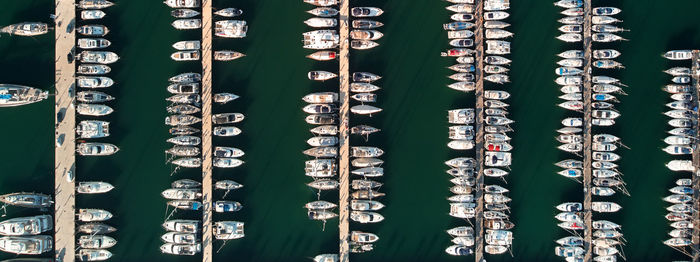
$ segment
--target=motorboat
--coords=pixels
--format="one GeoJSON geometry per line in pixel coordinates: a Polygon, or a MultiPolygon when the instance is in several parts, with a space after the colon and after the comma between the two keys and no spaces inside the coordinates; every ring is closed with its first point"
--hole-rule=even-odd
{"type": "Polygon", "coordinates": [[[214,223],[214,237],[219,240],[226,240],[239,239],[245,237],[244,230],[244,222],[232,221],[220,221],[214,223]]]}
{"type": "Polygon", "coordinates": [[[476,160],[474,158],[464,157],[460,157],[458,158],[454,158],[447,161],[444,163],[447,165],[454,168],[474,168],[476,164],[476,160]]]}
{"type": "Polygon", "coordinates": [[[669,190],[671,193],[676,194],[685,194],[689,195],[694,193],[694,192],[693,188],[686,186],[677,186],[670,189],[669,190]]]}
{"type": "Polygon", "coordinates": [[[557,21],[562,24],[573,24],[580,25],[584,23],[584,21],[583,16],[567,16],[557,20],[557,21]]]}
{"type": "Polygon", "coordinates": [[[246,21],[240,20],[223,20],[215,22],[214,34],[217,36],[227,38],[241,38],[246,37],[247,32],[248,28],[246,21]]]}
{"type": "Polygon", "coordinates": [[[458,245],[453,245],[446,248],[445,252],[450,255],[455,256],[465,256],[470,255],[474,253],[473,249],[466,246],[458,245]]]}
{"type": "Polygon", "coordinates": [[[501,39],[511,37],[513,36],[513,33],[502,29],[486,29],[485,31],[485,35],[487,39],[501,39]]]}
{"type": "Polygon", "coordinates": [[[84,222],[100,222],[105,221],[110,219],[114,215],[108,211],[100,209],[79,209],[77,215],[79,221],[84,222]]]}
{"type": "Polygon", "coordinates": [[[170,206],[174,207],[175,209],[186,210],[198,210],[202,208],[202,204],[200,201],[190,200],[172,200],[167,202],[167,205],[170,206]]]}
{"type": "Polygon", "coordinates": [[[79,38],[77,42],[79,48],[84,49],[99,49],[108,47],[112,44],[109,40],[102,38],[79,38]]]}
{"type": "Polygon", "coordinates": [[[94,194],[105,193],[110,191],[115,188],[114,187],[114,186],[108,183],[104,182],[79,182],[77,187],[76,190],[78,193],[85,194],[94,194]]]}
{"type": "Polygon", "coordinates": [[[90,75],[103,75],[108,73],[111,72],[111,68],[109,66],[100,64],[80,64],[77,69],[77,73],[81,74],[90,75]]]}
{"type": "Polygon", "coordinates": [[[167,243],[180,244],[195,244],[200,240],[195,233],[187,233],[173,232],[169,232],[161,236],[161,240],[162,240],[167,243]]]}
{"type": "Polygon", "coordinates": [[[215,126],[213,130],[213,134],[217,136],[227,137],[236,136],[242,133],[242,130],[236,127],[232,126],[215,126]]]}
{"type": "Polygon", "coordinates": [[[187,126],[180,126],[178,127],[174,127],[169,129],[169,133],[174,136],[175,136],[191,135],[201,131],[199,129],[187,126]]]}
{"type": "Polygon", "coordinates": [[[200,0],[168,0],[164,1],[165,4],[172,8],[198,8],[202,5],[201,4],[200,0]]]}
{"type": "Polygon", "coordinates": [[[339,261],[339,257],[338,254],[322,254],[315,256],[313,259],[314,262],[337,262],[339,261]]]}
{"type": "Polygon", "coordinates": [[[555,241],[558,244],[562,246],[582,246],[584,245],[584,241],[582,237],[576,236],[570,236],[562,238],[561,238],[555,241]]]}
{"type": "Polygon", "coordinates": [[[583,5],[583,1],[581,0],[560,0],[556,2],[555,1],[554,5],[557,6],[564,8],[575,8],[582,7],[583,5]]]}
{"type": "Polygon", "coordinates": [[[218,114],[214,114],[212,117],[212,122],[215,124],[232,124],[240,122],[244,119],[244,115],[240,113],[222,113],[218,114]]]}
{"type": "Polygon", "coordinates": [[[185,255],[192,256],[197,254],[201,252],[201,243],[193,244],[180,244],[166,243],[160,246],[161,252],[166,254],[181,255],[185,255]]]}
{"type": "Polygon", "coordinates": [[[76,132],[80,137],[85,139],[96,138],[101,138],[106,137],[110,135],[109,128],[109,122],[104,121],[90,120],[85,120],[78,123],[76,127],[76,132]]]}
{"type": "Polygon", "coordinates": [[[614,15],[619,14],[622,10],[618,8],[612,7],[597,7],[592,9],[592,14],[595,15],[614,15]]]}
{"type": "Polygon", "coordinates": [[[10,236],[0,237],[0,251],[21,255],[37,255],[53,250],[53,239],[51,236],[41,235],[36,236],[10,236]]]}
{"type": "Polygon", "coordinates": [[[215,157],[213,160],[213,164],[215,167],[224,168],[234,168],[239,166],[243,164],[244,163],[242,160],[234,158],[229,158],[215,157]]]}
{"type": "Polygon", "coordinates": [[[103,9],[112,6],[113,4],[112,2],[104,0],[80,0],[76,6],[81,9],[103,9]]]}
{"type": "Polygon", "coordinates": [[[336,18],[331,18],[313,17],[308,19],[304,21],[304,23],[311,27],[318,28],[322,28],[333,27],[337,26],[338,22],[336,18]]]}
{"type": "Polygon", "coordinates": [[[37,235],[49,231],[53,229],[53,218],[49,215],[38,215],[40,216],[22,217],[14,218],[10,219],[0,222],[0,234],[7,236],[18,236],[37,235]]]}
{"type": "Polygon", "coordinates": [[[512,62],[510,59],[500,56],[495,56],[491,55],[493,56],[486,56],[484,62],[485,62],[492,65],[508,65],[512,62]]]}
{"type": "Polygon", "coordinates": [[[87,224],[82,224],[78,226],[78,232],[94,235],[97,234],[106,234],[111,233],[116,231],[117,229],[111,226],[101,223],[85,223],[87,224]]]}
{"type": "Polygon", "coordinates": [[[352,30],[350,33],[350,37],[355,40],[377,40],[384,36],[383,35],[382,33],[376,30],[352,30]]]}
{"type": "Polygon", "coordinates": [[[449,44],[454,47],[463,48],[473,47],[474,43],[473,39],[469,38],[465,39],[453,39],[449,41],[449,44]]]}
{"type": "Polygon", "coordinates": [[[171,59],[175,60],[176,61],[195,61],[200,59],[200,51],[198,50],[190,50],[186,51],[178,51],[171,54],[171,59]]]}
{"type": "Polygon", "coordinates": [[[350,12],[353,17],[374,17],[379,16],[383,14],[383,10],[375,7],[353,7],[350,12]]]}
{"type": "Polygon", "coordinates": [[[195,146],[200,144],[201,142],[201,138],[196,136],[177,136],[167,139],[166,141],[173,144],[181,146],[195,146]]]}
{"type": "Polygon", "coordinates": [[[223,9],[218,10],[213,14],[223,17],[234,17],[239,16],[243,14],[243,10],[236,8],[225,8],[223,9]]]}
{"type": "Polygon", "coordinates": [[[472,64],[456,64],[449,67],[447,68],[449,69],[458,72],[466,73],[471,72],[475,72],[475,66],[472,64]]]}
{"type": "Polygon", "coordinates": [[[170,24],[175,28],[181,30],[190,30],[197,29],[201,28],[202,24],[201,19],[178,19],[174,21],[170,24]]]}
{"type": "Polygon", "coordinates": [[[339,182],[335,180],[329,179],[319,179],[311,182],[307,184],[309,187],[320,190],[334,190],[338,188],[339,184],[339,182]]]}
{"type": "Polygon", "coordinates": [[[493,20],[501,20],[505,19],[509,17],[509,13],[504,11],[494,11],[492,12],[484,12],[484,20],[488,20],[486,21],[493,20]]]}
{"type": "Polygon", "coordinates": [[[316,201],[313,201],[305,204],[304,208],[309,209],[319,210],[330,209],[337,207],[337,205],[327,201],[320,200],[316,201]]]}
{"type": "Polygon", "coordinates": [[[621,37],[611,33],[594,33],[592,36],[592,40],[595,42],[606,42],[623,41],[627,41],[627,39],[621,37]]]}
{"type": "Polygon", "coordinates": [[[309,114],[330,114],[335,113],[339,110],[335,104],[310,104],[301,109],[305,112],[309,114]]]}
{"type": "Polygon", "coordinates": [[[177,75],[170,78],[169,79],[170,82],[177,83],[190,83],[197,82],[201,81],[202,77],[201,74],[197,73],[183,73],[177,75]]]}
{"type": "Polygon", "coordinates": [[[202,110],[200,108],[189,104],[175,104],[177,105],[168,106],[166,109],[167,112],[171,114],[185,115],[198,113],[202,110]]]}
{"type": "Polygon", "coordinates": [[[559,27],[558,30],[563,33],[582,33],[583,29],[583,26],[578,24],[566,24],[559,27]]]}
{"type": "Polygon", "coordinates": [[[117,240],[111,237],[103,235],[81,235],[78,240],[78,245],[82,249],[103,249],[112,247],[117,244],[117,240]]]}
{"type": "Polygon", "coordinates": [[[220,190],[234,190],[239,189],[243,187],[243,185],[234,181],[230,180],[222,180],[215,182],[214,188],[220,190]]]}
{"type": "Polygon", "coordinates": [[[693,154],[694,150],[693,147],[689,146],[675,145],[670,145],[662,149],[665,152],[671,155],[686,155],[693,154]]]}
{"type": "Polygon", "coordinates": [[[106,35],[109,33],[109,29],[106,26],[102,25],[84,25],[77,28],[76,27],[76,32],[79,34],[86,36],[97,36],[101,37],[106,35]]]}
{"type": "Polygon", "coordinates": [[[465,39],[474,36],[474,32],[470,30],[465,30],[467,29],[463,30],[457,30],[449,31],[447,32],[448,36],[448,39],[465,39]]]}
{"type": "Polygon", "coordinates": [[[563,59],[557,62],[557,64],[561,66],[568,67],[583,67],[583,60],[581,59],[563,59]]]}
{"type": "Polygon", "coordinates": [[[201,47],[201,42],[198,40],[190,40],[188,41],[179,41],[173,44],[172,47],[177,50],[199,50],[201,47]]]}
{"type": "Polygon", "coordinates": [[[352,21],[352,28],[359,29],[373,29],[381,27],[385,24],[382,23],[377,21],[365,19],[358,19],[352,21]]]}
{"type": "Polygon", "coordinates": [[[373,243],[380,239],[377,235],[370,233],[362,232],[358,231],[352,231],[351,233],[350,240],[357,243],[373,243]]]}
{"type": "Polygon", "coordinates": [[[671,50],[662,55],[664,56],[663,57],[668,59],[671,60],[688,60],[692,58],[692,50],[671,50]]]}
{"type": "MultiPolygon", "coordinates": [[[[78,87],[87,88],[106,88],[111,86],[115,83],[111,78],[107,77],[99,76],[77,76],[75,79],[77,83],[78,87]]],[[[81,93],[86,94],[91,94],[90,91],[87,92],[83,91],[82,92],[78,92],[79,96],[78,95],[79,102],[81,93]]],[[[106,100],[100,101],[98,99],[93,102],[99,102],[110,101],[106,100]]],[[[100,97],[104,97],[104,92],[100,97]]],[[[86,100],[81,102],[91,102],[86,100]]],[[[97,93],[92,93],[93,95],[97,93]]],[[[109,95],[106,96],[109,97],[109,95]]],[[[102,92],[97,92],[100,93],[102,92]]],[[[90,98],[85,98],[88,99],[90,98]]]]}
{"type": "Polygon", "coordinates": [[[81,156],[104,156],[111,155],[119,151],[118,147],[112,144],[106,143],[79,143],[76,150],[81,156]]]}
{"type": "Polygon", "coordinates": [[[664,200],[664,201],[675,204],[684,204],[689,202],[692,201],[692,197],[688,195],[682,194],[676,194],[668,196],[662,199],[664,200]]]}
{"type": "Polygon", "coordinates": [[[566,203],[562,203],[556,206],[556,209],[563,212],[579,212],[583,210],[583,206],[581,203],[577,202],[564,202],[566,203]]]}
{"type": "Polygon", "coordinates": [[[441,56],[446,57],[462,57],[469,56],[473,55],[475,51],[471,49],[465,48],[454,48],[450,49],[445,52],[441,52],[441,56]]]}
{"type": "Polygon", "coordinates": [[[360,82],[369,83],[376,81],[382,78],[381,76],[372,73],[366,72],[354,72],[352,75],[352,80],[356,82],[360,82]]]}
{"type": "Polygon", "coordinates": [[[8,84],[0,84],[0,107],[11,107],[25,105],[41,101],[48,97],[48,91],[44,91],[35,88],[24,86],[8,84]]]}
{"type": "Polygon", "coordinates": [[[180,189],[197,188],[202,186],[201,182],[189,179],[180,179],[171,183],[172,188],[180,189]]]}
{"type": "Polygon", "coordinates": [[[328,7],[320,7],[307,11],[307,13],[309,13],[315,16],[324,17],[332,17],[338,15],[339,12],[336,9],[328,7]]]}
{"type": "Polygon", "coordinates": [[[303,0],[303,2],[317,6],[325,6],[323,7],[329,6],[338,5],[340,1],[336,0],[303,0]]]}
{"type": "Polygon", "coordinates": [[[192,9],[186,9],[182,8],[184,9],[176,9],[171,11],[171,16],[177,18],[192,18],[197,16],[201,13],[197,11],[192,9]]]}
{"type": "Polygon", "coordinates": [[[338,120],[338,116],[335,114],[313,114],[306,117],[305,120],[307,123],[315,125],[330,125],[337,124],[338,120]]]}
{"type": "Polygon", "coordinates": [[[199,220],[191,220],[177,219],[175,220],[169,220],[164,222],[162,226],[165,230],[184,233],[200,233],[201,223],[199,220]]]}
{"type": "Polygon", "coordinates": [[[220,51],[214,51],[214,60],[219,61],[231,61],[245,56],[245,54],[238,52],[230,50],[222,50],[220,51]]]}
{"type": "Polygon", "coordinates": [[[216,148],[215,146],[214,154],[212,154],[216,157],[241,157],[245,154],[243,150],[237,148],[231,147],[225,147],[217,146],[216,148]]]}
{"type": "Polygon", "coordinates": [[[616,18],[608,16],[601,16],[595,15],[593,16],[592,16],[591,20],[594,25],[609,24],[622,22],[623,21],[616,18]]]}
{"type": "Polygon", "coordinates": [[[110,64],[115,62],[119,60],[119,56],[115,53],[106,51],[83,51],[76,55],[76,59],[84,63],[110,64]]]}
{"type": "MultiPolygon", "coordinates": [[[[373,200],[358,200],[352,199],[350,205],[351,203],[351,208],[352,210],[361,211],[376,211],[381,209],[385,206],[381,202],[373,200]]],[[[354,180],[357,181],[361,181],[359,180],[354,180]]]]}
{"type": "Polygon", "coordinates": [[[319,104],[336,103],[338,100],[338,93],[334,92],[321,92],[317,93],[312,93],[307,95],[302,98],[302,100],[308,103],[321,103],[319,104]]]}
{"type": "Polygon", "coordinates": [[[593,202],[592,205],[592,209],[593,211],[606,213],[619,211],[622,207],[620,205],[613,202],[593,202]]]}
{"type": "Polygon", "coordinates": [[[313,210],[307,212],[308,217],[312,220],[324,220],[322,221],[328,220],[334,218],[338,216],[336,213],[330,211],[324,210],[313,210]]]}
{"type": "Polygon", "coordinates": [[[310,71],[308,74],[308,78],[311,80],[321,81],[325,81],[337,77],[337,74],[331,72],[325,71],[310,71]]]}
{"type": "Polygon", "coordinates": [[[308,58],[319,61],[327,61],[336,59],[337,55],[338,54],[334,51],[322,50],[323,51],[318,51],[306,56],[308,58]]]}
{"type": "Polygon", "coordinates": [[[214,102],[221,104],[225,104],[238,98],[239,98],[239,96],[231,93],[215,93],[213,97],[214,102]]]}

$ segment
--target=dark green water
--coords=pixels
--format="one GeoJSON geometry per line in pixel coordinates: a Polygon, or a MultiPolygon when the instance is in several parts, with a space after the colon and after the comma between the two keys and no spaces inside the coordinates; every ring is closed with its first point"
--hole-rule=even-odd
{"type": "MultiPolygon", "coordinates": [[[[215,256],[215,261],[307,261],[308,257],[337,250],[337,224],[332,220],[323,232],[321,224],[307,220],[302,205],[316,197],[305,185],[308,181],[302,171],[309,126],[304,123],[301,97],[309,92],[336,88],[334,84],[311,83],[304,74],[309,70],[330,69],[334,64],[319,64],[303,57],[310,52],[301,48],[301,33],[309,29],[301,22],[311,16],[303,12],[311,7],[295,0],[215,1],[214,6],[245,8],[244,18],[250,23],[249,37],[241,40],[215,40],[215,48],[240,50],[248,56],[233,63],[215,63],[214,74],[215,92],[230,91],[243,97],[228,106],[214,108],[215,112],[243,112],[247,116],[241,127],[245,134],[231,139],[216,139],[214,143],[244,148],[246,165],[233,171],[215,172],[215,179],[230,178],[244,184],[245,188],[228,197],[244,203],[243,211],[230,216],[214,218],[246,221],[246,238],[227,243],[215,256]]],[[[352,256],[355,261],[459,261],[442,252],[450,242],[444,231],[460,222],[448,216],[448,180],[443,162],[455,155],[447,149],[446,109],[471,106],[473,96],[459,94],[445,87],[450,60],[438,56],[448,43],[440,25],[448,20],[445,1],[353,1],[353,6],[374,5],[384,9],[381,46],[372,50],[352,53],[352,69],[382,74],[379,106],[385,110],[373,118],[353,118],[384,130],[368,142],[386,149],[386,161],[384,222],[371,226],[352,225],[352,229],[371,231],[381,236],[374,252],[352,256]]],[[[116,214],[111,223],[119,228],[112,261],[199,261],[201,257],[179,258],[159,254],[161,224],[166,215],[164,200],[158,194],[177,178],[198,178],[198,172],[180,172],[170,178],[171,167],[165,164],[167,127],[163,124],[167,78],[176,73],[197,69],[198,63],[173,63],[169,58],[172,42],[198,38],[198,32],[178,32],[170,26],[169,9],[159,1],[122,0],[108,10],[104,23],[110,27],[111,49],[123,58],[112,66],[116,85],[108,91],[118,98],[112,105],[117,111],[107,119],[112,122],[112,137],[104,140],[119,145],[122,151],[109,158],[78,158],[77,180],[107,180],[118,188],[104,196],[79,197],[77,206],[106,208],[116,214]]],[[[700,2],[689,0],[673,1],[674,6],[651,0],[625,1],[595,1],[623,8],[623,26],[631,31],[623,35],[631,41],[615,45],[624,53],[620,61],[628,67],[617,75],[630,87],[618,108],[623,114],[614,130],[632,150],[622,150],[621,170],[633,197],[616,197],[624,210],[612,220],[621,222],[628,244],[624,249],[629,261],[665,261],[684,258],[661,243],[668,230],[661,198],[676,178],[662,165],[670,159],[660,150],[667,126],[661,113],[669,97],[659,89],[669,80],[661,71],[670,65],[658,55],[669,49],[700,47],[700,24],[696,19],[700,2]]],[[[559,10],[548,1],[514,1],[509,22],[514,33],[511,78],[511,116],[515,120],[513,173],[508,178],[515,226],[514,256],[486,257],[491,261],[560,261],[553,255],[554,240],[565,235],[553,218],[555,204],[582,198],[580,186],[555,174],[553,163],[566,157],[555,149],[554,135],[565,112],[557,107],[559,91],[554,82],[555,54],[567,48],[555,38],[559,10]]],[[[0,192],[31,191],[51,193],[53,177],[53,109],[52,100],[33,105],[0,110],[0,137],[5,138],[0,150],[0,192]]],[[[32,38],[0,37],[0,82],[32,85],[49,90],[53,88],[53,34],[32,38]]],[[[4,2],[0,25],[25,21],[48,21],[54,2],[45,0],[4,2]]],[[[7,217],[36,214],[32,211],[9,208],[7,217]]],[[[197,217],[196,213],[177,212],[177,217],[197,217]]]]}

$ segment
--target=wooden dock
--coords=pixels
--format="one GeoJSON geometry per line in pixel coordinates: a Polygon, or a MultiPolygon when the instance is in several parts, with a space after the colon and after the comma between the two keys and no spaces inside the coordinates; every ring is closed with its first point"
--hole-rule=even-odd
{"type": "Polygon", "coordinates": [[[70,54],[75,45],[75,19],[76,9],[74,0],[56,0],[55,22],[55,132],[56,139],[63,139],[62,145],[55,147],[55,170],[54,223],[55,233],[54,237],[55,261],[75,261],[76,242],[75,231],[76,224],[75,215],[75,179],[70,180],[65,177],[70,170],[75,178],[75,171],[76,135],[75,131],[76,123],[76,113],[71,93],[75,93],[75,76],[76,68],[74,56],[70,54]]]}
{"type": "Polygon", "coordinates": [[[584,65],[583,71],[583,96],[584,100],[583,135],[583,186],[584,198],[583,207],[585,228],[584,229],[584,251],[585,249],[584,261],[589,262],[593,261],[592,230],[592,191],[591,193],[592,184],[592,109],[591,105],[592,101],[592,30],[592,0],[584,0],[584,19],[583,42],[584,57],[583,61],[584,65]]]}
{"type": "Polygon", "coordinates": [[[474,14],[476,18],[476,27],[474,31],[475,61],[475,73],[476,85],[475,94],[476,98],[475,111],[475,126],[476,134],[475,139],[476,179],[476,185],[474,188],[474,196],[477,202],[475,217],[475,262],[485,261],[484,256],[484,200],[483,196],[484,176],[484,123],[485,116],[484,109],[484,75],[483,70],[484,66],[484,38],[483,15],[483,0],[475,0],[476,9],[474,14]]]}
{"type": "MultiPolygon", "coordinates": [[[[693,212],[693,224],[694,226],[692,232],[692,248],[691,253],[693,262],[697,262],[700,261],[700,214],[696,210],[700,210],[700,177],[697,175],[700,175],[700,150],[697,149],[700,145],[700,141],[695,140],[695,149],[692,154],[693,166],[695,167],[695,171],[692,175],[692,181],[694,191],[693,196],[693,208],[697,212],[693,212]]],[[[698,103],[698,98],[700,98],[700,50],[693,50],[692,63],[692,84],[695,88],[696,94],[696,103],[698,103]]],[[[700,129],[700,122],[698,122],[696,128],[700,129]]]]}
{"type": "Polygon", "coordinates": [[[212,215],[213,197],[212,192],[213,188],[212,173],[213,169],[212,148],[212,36],[212,26],[213,22],[212,17],[212,0],[202,0],[202,54],[201,58],[202,66],[202,155],[202,192],[203,216],[202,223],[203,227],[202,232],[202,262],[211,262],[213,254],[213,228],[212,215]]]}
{"type": "Polygon", "coordinates": [[[349,203],[350,199],[350,150],[349,128],[350,109],[349,111],[350,90],[349,52],[350,50],[349,42],[350,22],[349,16],[350,12],[349,0],[340,0],[339,7],[339,20],[340,24],[339,31],[340,40],[339,61],[339,99],[340,103],[339,118],[339,151],[338,158],[339,192],[339,262],[348,262],[350,250],[349,239],[350,232],[349,223],[350,207],[349,203]]]}

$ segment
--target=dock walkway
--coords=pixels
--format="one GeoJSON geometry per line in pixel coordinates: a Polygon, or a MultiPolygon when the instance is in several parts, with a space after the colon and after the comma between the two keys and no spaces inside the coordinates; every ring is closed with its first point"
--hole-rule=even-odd
{"type": "Polygon", "coordinates": [[[485,117],[484,110],[484,75],[483,70],[484,66],[484,38],[483,15],[483,0],[475,0],[476,9],[474,14],[476,18],[476,27],[474,31],[475,55],[475,71],[476,85],[475,94],[476,98],[475,113],[475,126],[476,134],[475,139],[476,179],[476,183],[474,196],[477,201],[477,205],[475,213],[475,262],[485,261],[484,256],[484,200],[483,196],[484,176],[484,156],[485,152],[484,147],[484,121],[485,117]]]}
{"type": "Polygon", "coordinates": [[[349,221],[350,209],[349,204],[350,192],[349,187],[350,181],[350,158],[349,119],[350,115],[349,106],[350,93],[349,95],[350,83],[349,58],[350,45],[349,44],[350,18],[349,20],[350,9],[349,4],[350,0],[340,0],[339,9],[339,15],[340,29],[339,33],[340,39],[339,64],[339,99],[340,103],[339,120],[339,153],[338,157],[339,191],[339,262],[348,262],[350,253],[349,238],[350,231],[349,226],[349,221]]]}
{"type": "Polygon", "coordinates": [[[75,235],[75,179],[70,180],[66,178],[68,171],[72,171],[75,178],[75,169],[76,137],[75,128],[76,124],[75,109],[72,105],[73,99],[71,92],[75,92],[75,76],[76,68],[74,57],[70,54],[75,45],[75,18],[76,8],[74,0],[55,0],[55,7],[55,115],[55,137],[63,140],[62,145],[55,145],[55,167],[54,226],[55,230],[54,243],[56,261],[75,261],[76,240],[75,235]]]}
{"type": "MultiPolygon", "coordinates": [[[[695,172],[692,176],[693,192],[693,210],[700,210],[700,177],[698,176],[700,173],[700,150],[698,150],[698,146],[700,146],[700,142],[696,138],[695,143],[695,149],[692,155],[693,166],[695,167],[695,172]]],[[[692,232],[692,248],[691,252],[692,256],[692,261],[696,262],[700,261],[700,212],[693,212],[693,224],[694,226],[692,232]]],[[[700,50],[693,50],[692,63],[692,83],[696,93],[696,103],[700,97],[700,50]]],[[[700,129],[700,122],[698,122],[696,128],[700,129]]]]}
{"type": "Polygon", "coordinates": [[[203,206],[202,235],[202,262],[211,262],[213,254],[213,230],[212,213],[213,197],[212,192],[213,188],[212,175],[213,168],[212,149],[212,36],[212,0],[202,0],[202,54],[201,58],[202,66],[202,155],[203,159],[202,164],[202,202],[203,206]]]}
{"type": "Polygon", "coordinates": [[[583,43],[584,57],[583,61],[584,65],[583,82],[584,112],[583,123],[583,184],[584,200],[583,205],[585,230],[584,231],[584,248],[585,252],[584,261],[589,262],[593,261],[592,238],[592,224],[593,220],[592,215],[592,194],[591,190],[592,186],[592,123],[591,105],[592,101],[592,23],[592,0],[584,0],[584,20],[583,43]]]}

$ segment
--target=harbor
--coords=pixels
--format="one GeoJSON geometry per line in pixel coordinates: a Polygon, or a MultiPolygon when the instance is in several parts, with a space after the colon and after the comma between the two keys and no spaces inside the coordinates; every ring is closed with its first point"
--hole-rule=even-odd
{"type": "MultiPolygon", "coordinates": [[[[246,239],[228,242],[218,254],[214,245],[214,261],[235,257],[244,261],[308,261],[308,257],[338,249],[338,228],[329,221],[326,231],[320,231],[320,223],[310,222],[301,208],[314,194],[304,185],[310,181],[300,173],[306,158],[300,154],[309,136],[300,98],[319,89],[306,79],[305,72],[318,69],[303,57],[309,53],[299,46],[299,34],[308,30],[301,15],[311,6],[275,1],[259,5],[241,3],[252,26],[248,38],[230,48],[245,50],[250,63],[233,63],[213,67],[214,92],[232,91],[242,96],[240,102],[225,111],[247,113],[241,127],[245,132],[235,139],[246,150],[245,165],[232,177],[246,186],[228,196],[246,200],[244,209],[231,218],[246,221],[246,239]],[[266,25],[254,29],[268,18],[290,27],[266,25]],[[288,52],[271,53],[271,49],[290,46],[288,52]]],[[[385,10],[382,44],[368,53],[350,53],[352,71],[368,71],[383,75],[381,96],[384,112],[369,121],[384,132],[370,138],[372,143],[387,150],[385,186],[387,207],[381,211],[387,219],[371,231],[382,237],[372,253],[353,255],[356,261],[455,261],[443,251],[451,243],[444,230],[458,225],[444,211],[451,184],[444,173],[444,161],[451,158],[446,135],[445,111],[475,100],[466,96],[460,102],[453,91],[446,88],[445,68],[454,62],[436,55],[445,48],[445,34],[441,26],[451,14],[442,3],[417,3],[410,8],[392,0],[375,4],[385,10]],[[405,15],[420,15],[422,21],[409,21],[405,15]],[[407,148],[429,153],[403,152],[407,148]],[[406,230],[420,222],[421,229],[406,230]],[[417,29],[426,37],[414,37],[417,29]]],[[[166,206],[160,194],[176,177],[169,177],[170,167],[162,164],[169,128],[163,124],[167,77],[201,68],[200,62],[186,65],[170,60],[172,42],[196,38],[170,28],[169,11],[159,0],[152,3],[127,1],[109,8],[104,24],[115,30],[109,37],[122,59],[113,68],[112,78],[120,85],[109,92],[116,97],[115,114],[109,119],[115,129],[109,141],[120,147],[120,152],[109,159],[78,159],[76,177],[87,180],[107,180],[116,186],[114,191],[97,198],[77,200],[78,206],[108,207],[117,215],[111,224],[119,229],[112,236],[120,241],[112,248],[113,260],[155,260],[200,261],[202,256],[178,257],[161,254],[158,248],[166,206]]],[[[659,89],[669,81],[661,71],[668,68],[660,54],[669,50],[697,47],[697,37],[693,37],[692,2],[681,2],[689,7],[676,12],[669,6],[655,5],[658,17],[643,16],[652,5],[625,2],[624,25],[631,30],[620,51],[628,51],[621,60],[627,67],[618,77],[631,87],[618,110],[624,113],[616,125],[621,127],[617,134],[633,150],[625,150],[620,164],[633,197],[621,197],[622,213],[613,220],[623,226],[628,243],[625,247],[628,261],[668,261],[688,258],[662,243],[670,229],[664,217],[666,204],[662,201],[678,177],[666,169],[667,154],[660,150],[668,128],[663,106],[669,95],[659,89]],[[647,28],[659,33],[648,37],[640,34],[647,28]],[[677,24],[671,28],[665,21],[673,17],[677,24]],[[637,163],[652,162],[646,167],[637,163]]],[[[511,218],[514,223],[513,258],[506,254],[486,258],[490,261],[559,261],[553,253],[554,241],[561,233],[552,217],[552,206],[572,192],[581,196],[581,185],[553,177],[558,170],[551,163],[561,160],[553,135],[561,118],[552,73],[558,46],[556,28],[534,27],[532,23],[550,25],[559,18],[550,1],[526,8],[513,2],[510,19],[514,34],[511,79],[511,114],[515,124],[513,173],[507,184],[513,199],[511,218]]],[[[54,177],[54,105],[52,96],[44,102],[0,111],[5,122],[22,124],[0,130],[3,137],[11,138],[12,151],[0,150],[0,156],[8,161],[1,182],[2,193],[29,191],[52,193],[54,177]]],[[[3,61],[2,83],[16,83],[51,91],[54,80],[53,29],[48,35],[30,38],[0,36],[0,50],[9,54],[3,61]],[[12,66],[21,63],[32,65],[28,68],[12,66]]],[[[13,15],[0,19],[3,25],[26,21],[50,21],[47,14],[53,13],[53,5],[38,2],[8,4],[13,15]]],[[[36,215],[8,207],[8,216],[36,215]]],[[[176,176],[201,177],[201,171],[183,171],[176,176]]],[[[2,259],[17,257],[3,252],[2,259]]]]}

